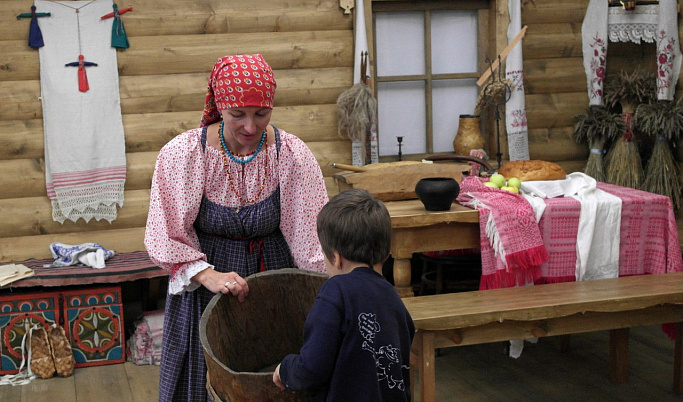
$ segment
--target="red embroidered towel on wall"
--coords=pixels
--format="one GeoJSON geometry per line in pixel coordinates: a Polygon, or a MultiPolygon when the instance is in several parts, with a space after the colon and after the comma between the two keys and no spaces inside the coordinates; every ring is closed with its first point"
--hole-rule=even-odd
{"type": "Polygon", "coordinates": [[[112,10],[112,0],[51,2],[36,0],[35,4],[40,11],[52,13],[49,23],[41,24],[45,45],[39,49],[45,150],[46,188],[53,207],[53,219],[61,223],[68,219],[76,222],[79,218],[113,221],[117,215],[117,206],[123,206],[123,192],[126,175],[125,140],[121,114],[116,49],[111,46],[112,19],[101,20],[101,16],[112,10]]]}

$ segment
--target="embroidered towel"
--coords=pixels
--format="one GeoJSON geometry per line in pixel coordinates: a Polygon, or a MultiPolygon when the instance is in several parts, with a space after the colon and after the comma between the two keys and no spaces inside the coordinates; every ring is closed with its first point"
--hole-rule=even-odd
{"type": "Polygon", "coordinates": [[[51,12],[51,17],[43,19],[41,24],[45,45],[39,49],[44,132],[46,183],[47,193],[52,203],[54,221],[62,223],[67,219],[75,221],[82,218],[87,221],[91,219],[113,221],[117,215],[116,205],[123,206],[123,193],[126,174],[125,144],[120,105],[116,49],[111,47],[112,19],[103,20],[99,18],[112,10],[112,0],[55,2],[36,0],[35,4],[42,12],[51,12]],[[78,68],[64,66],[75,61],[82,54],[87,62],[96,62],[97,66],[84,67],[89,83],[87,92],[79,92],[78,68]]]}
{"type": "MultiPolygon", "coordinates": [[[[519,41],[511,50],[506,60],[506,78],[513,83],[512,93],[510,99],[505,106],[509,158],[511,161],[518,160],[529,160],[527,115],[526,117],[523,65],[522,41],[519,41]]],[[[521,7],[520,0],[509,0],[509,7],[510,21],[507,32],[508,42],[511,42],[521,30],[521,7]]]]}
{"type": "Polygon", "coordinates": [[[587,80],[587,86],[590,105],[603,105],[603,89],[606,67],[608,41],[631,41],[639,44],[641,39],[647,42],[657,41],[656,61],[657,69],[657,100],[673,100],[675,89],[679,76],[682,57],[679,38],[677,4],[676,0],[662,0],[656,5],[638,5],[635,10],[624,10],[618,7],[608,7],[608,2],[601,0],[590,0],[582,26],[583,61],[587,80]]]}

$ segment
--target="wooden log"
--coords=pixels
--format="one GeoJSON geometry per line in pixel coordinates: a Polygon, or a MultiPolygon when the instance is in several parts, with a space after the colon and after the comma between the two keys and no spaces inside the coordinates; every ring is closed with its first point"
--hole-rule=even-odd
{"type": "MultiPolygon", "coordinates": [[[[4,189],[0,194],[0,199],[31,197],[40,197],[46,195],[45,184],[44,160],[41,158],[33,159],[0,160],[0,171],[13,172],[13,174],[0,176],[0,187],[4,189]]],[[[126,154],[127,164],[127,176],[125,190],[136,190],[149,189],[158,151],[151,151],[147,152],[135,152],[126,154]]],[[[350,141],[340,139],[332,141],[324,141],[320,142],[312,141],[307,144],[317,159],[325,176],[331,176],[337,170],[330,166],[332,162],[349,161],[350,157],[350,141]]]]}
{"type": "Polygon", "coordinates": [[[524,85],[526,95],[578,92],[586,91],[586,77],[583,65],[583,58],[579,57],[568,57],[564,58],[555,58],[529,59],[524,61],[524,85]]]}
{"type": "Polygon", "coordinates": [[[30,258],[50,258],[49,245],[54,242],[59,242],[69,244],[80,244],[88,242],[98,243],[107,248],[119,252],[141,251],[145,249],[143,240],[145,228],[114,229],[110,229],[81,232],[28,236],[0,238],[0,262],[21,261],[30,258]]]}
{"type": "MultiPolygon", "coordinates": [[[[4,189],[0,194],[0,199],[31,197],[46,197],[44,162],[42,158],[31,159],[0,160],[0,171],[11,172],[13,174],[0,176],[0,187],[4,189]]],[[[140,152],[126,154],[127,164],[127,177],[125,190],[137,190],[150,188],[154,166],[158,152],[140,152]]]]}
{"type": "Polygon", "coordinates": [[[568,0],[563,2],[551,1],[541,1],[527,2],[523,3],[521,17],[522,21],[522,25],[535,23],[542,21],[545,23],[582,23],[586,12],[588,2],[585,0],[568,0]]]}
{"type": "MultiPolygon", "coordinates": [[[[157,113],[187,111],[201,111],[204,105],[208,75],[208,71],[203,73],[167,74],[120,77],[121,110],[123,114],[157,113]]],[[[340,67],[339,68],[278,70],[274,72],[278,84],[276,100],[277,107],[313,104],[334,104],[341,93],[352,85],[352,67],[340,67]]],[[[42,118],[42,105],[40,101],[40,83],[36,80],[24,81],[0,81],[0,92],[9,94],[5,102],[0,103],[0,120],[25,120],[42,118]]]]}
{"type": "MultiPolygon", "coordinates": [[[[131,39],[131,47],[118,55],[119,76],[138,75],[153,75],[161,73],[170,74],[209,72],[216,59],[225,55],[226,50],[214,44],[219,43],[236,44],[230,48],[230,53],[247,53],[260,52],[274,69],[307,68],[329,68],[353,65],[353,33],[348,30],[331,31],[285,32],[259,33],[174,36],[148,36],[131,39]]],[[[30,53],[24,41],[0,41],[0,53],[6,61],[0,62],[0,81],[39,79],[39,64],[36,52],[30,53]]]]}
{"type": "Polygon", "coordinates": [[[523,42],[523,52],[525,61],[542,58],[541,59],[557,57],[582,57],[581,23],[572,23],[540,24],[530,24],[523,42]]]}
{"type": "MultiPolygon", "coordinates": [[[[185,131],[198,127],[202,109],[190,112],[159,113],[127,115],[123,117],[127,153],[157,151],[175,136],[185,131]]],[[[334,104],[323,104],[321,105],[307,105],[275,108],[271,122],[278,127],[297,136],[306,142],[313,141],[336,141],[340,139],[337,129],[338,107],[334,104]]],[[[42,120],[15,121],[0,121],[0,160],[39,158],[44,157],[44,145],[42,120]]]]}
{"type": "Polygon", "coordinates": [[[140,227],[145,227],[149,208],[149,190],[133,190],[124,192],[124,207],[118,208],[117,218],[110,223],[105,220],[97,221],[93,218],[89,223],[82,219],[77,222],[67,221],[61,224],[52,220],[52,209],[50,201],[46,196],[40,197],[26,197],[0,200],[0,215],[4,216],[3,223],[0,227],[0,237],[13,237],[84,232],[94,230],[121,229],[140,227]]]}
{"type": "Polygon", "coordinates": [[[573,116],[585,113],[588,103],[588,96],[586,92],[578,92],[574,93],[540,94],[526,96],[526,105],[528,125],[529,129],[540,128],[552,128],[574,126],[573,116]]]}
{"type": "MultiPolygon", "coordinates": [[[[264,5],[264,2],[252,2],[240,3],[239,8],[230,2],[215,2],[211,4],[204,1],[189,6],[183,2],[173,1],[165,1],[162,8],[158,2],[149,1],[141,4],[138,0],[132,4],[134,11],[122,17],[125,25],[127,36],[131,39],[139,36],[210,34],[235,32],[258,32],[322,30],[352,30],[353,17],[340,12],[338,0],[323,0],[314,3],[306,1],[286,2],[278,2],[264,5]]],[[[0,25],[0,38],[7,40],[27,40],[29,31],[27,20],[13,20],[0,25]]],[[[0,3],[0,14],[13,16],[30,11],[25,1],[6,0],[0,3]]]]}

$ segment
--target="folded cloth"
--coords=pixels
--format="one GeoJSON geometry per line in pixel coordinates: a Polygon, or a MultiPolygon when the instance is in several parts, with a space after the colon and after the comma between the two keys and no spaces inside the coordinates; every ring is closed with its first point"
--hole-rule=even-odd
{"type": "Polygon", "coordinates": [[[97,269],[105,268],[105,260],[114,256],[115,252],[107,249],[96,243],[85,243],[78,245],[70,245],[57,242],[53,242],[49,247],[52,255],[55,260],[51,267],[69,266],[79,264],[90,266],[97,269]]]}
{"type": "Polygon", "coordinates": [[[469,177],[462,180],[460,193],[457,200],[461,204],[474,207],[479,211],[482,260],[482,279],[480,285],[481,289],[517,286],[531,282],[540,276],[540,265],[548,259],[548,253],[543,243],[534,212],[530,205],[521,195],[504,190],[484,186],[481,178],[469,177]]]}
{"type": "Polygon", "coordinates": [[[0,266],[0,287],[1,287],[21,279],[31,277],[35,275],[34,270],[22,264],[10,264],[6,265],[0,266]]]}
{"type": "Polygon", "coordinates": [[[161,360],[161,347],[163,330],[164,310],[155,310],[157,311],[144,312],[142,317],[135,323],[135,332],[128,340],[126,345],[127,347],[128,361],[138,365],[159,365],[161,360]]]}
{"type": "Polygon", "coordinates": [[[577,237],[576,250],[577,257],[575,276],[577,281],[595,279],[614,278],[619,276],[619,252],[622,202],[620,198],[597,188],[597,182],[591,177],[579,172],[569,174],[564,180],[522,182],[521,190],[534,209],[545,208],[545,202],[538,201],[542,198],[550,198],[560,196],[571,197],[580,202],[581,207],[577,237]]]}

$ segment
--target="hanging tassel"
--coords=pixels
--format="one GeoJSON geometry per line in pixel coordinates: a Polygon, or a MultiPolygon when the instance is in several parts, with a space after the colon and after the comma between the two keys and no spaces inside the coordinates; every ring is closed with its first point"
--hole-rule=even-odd
{"type": "Polygon", "coordinates": [[[133,10],[132,7],[126,8],[118,11],[118,6],[114,2],[113,6],[114,12],[105,15],[101,17],[101,21],[113,17],[114,19],[112,26],[112,33],[111,46],[116,48],[125,49],[129,48],[129,44],[122,19],[121,19],[120,15],[133,10]]]}
{"type": "Polygon", "coordinates": [[[31,6],[31,13],[23,13],[17,16],[17,20],[24,18],[31,18],[29,32],[28,45],[32,48],[37,49],[44,46],[44,43],[41,30],[40,29],[37,18],[42,17],[51,16],[51,13],[36,13],[36,6],[31,6]]]}

